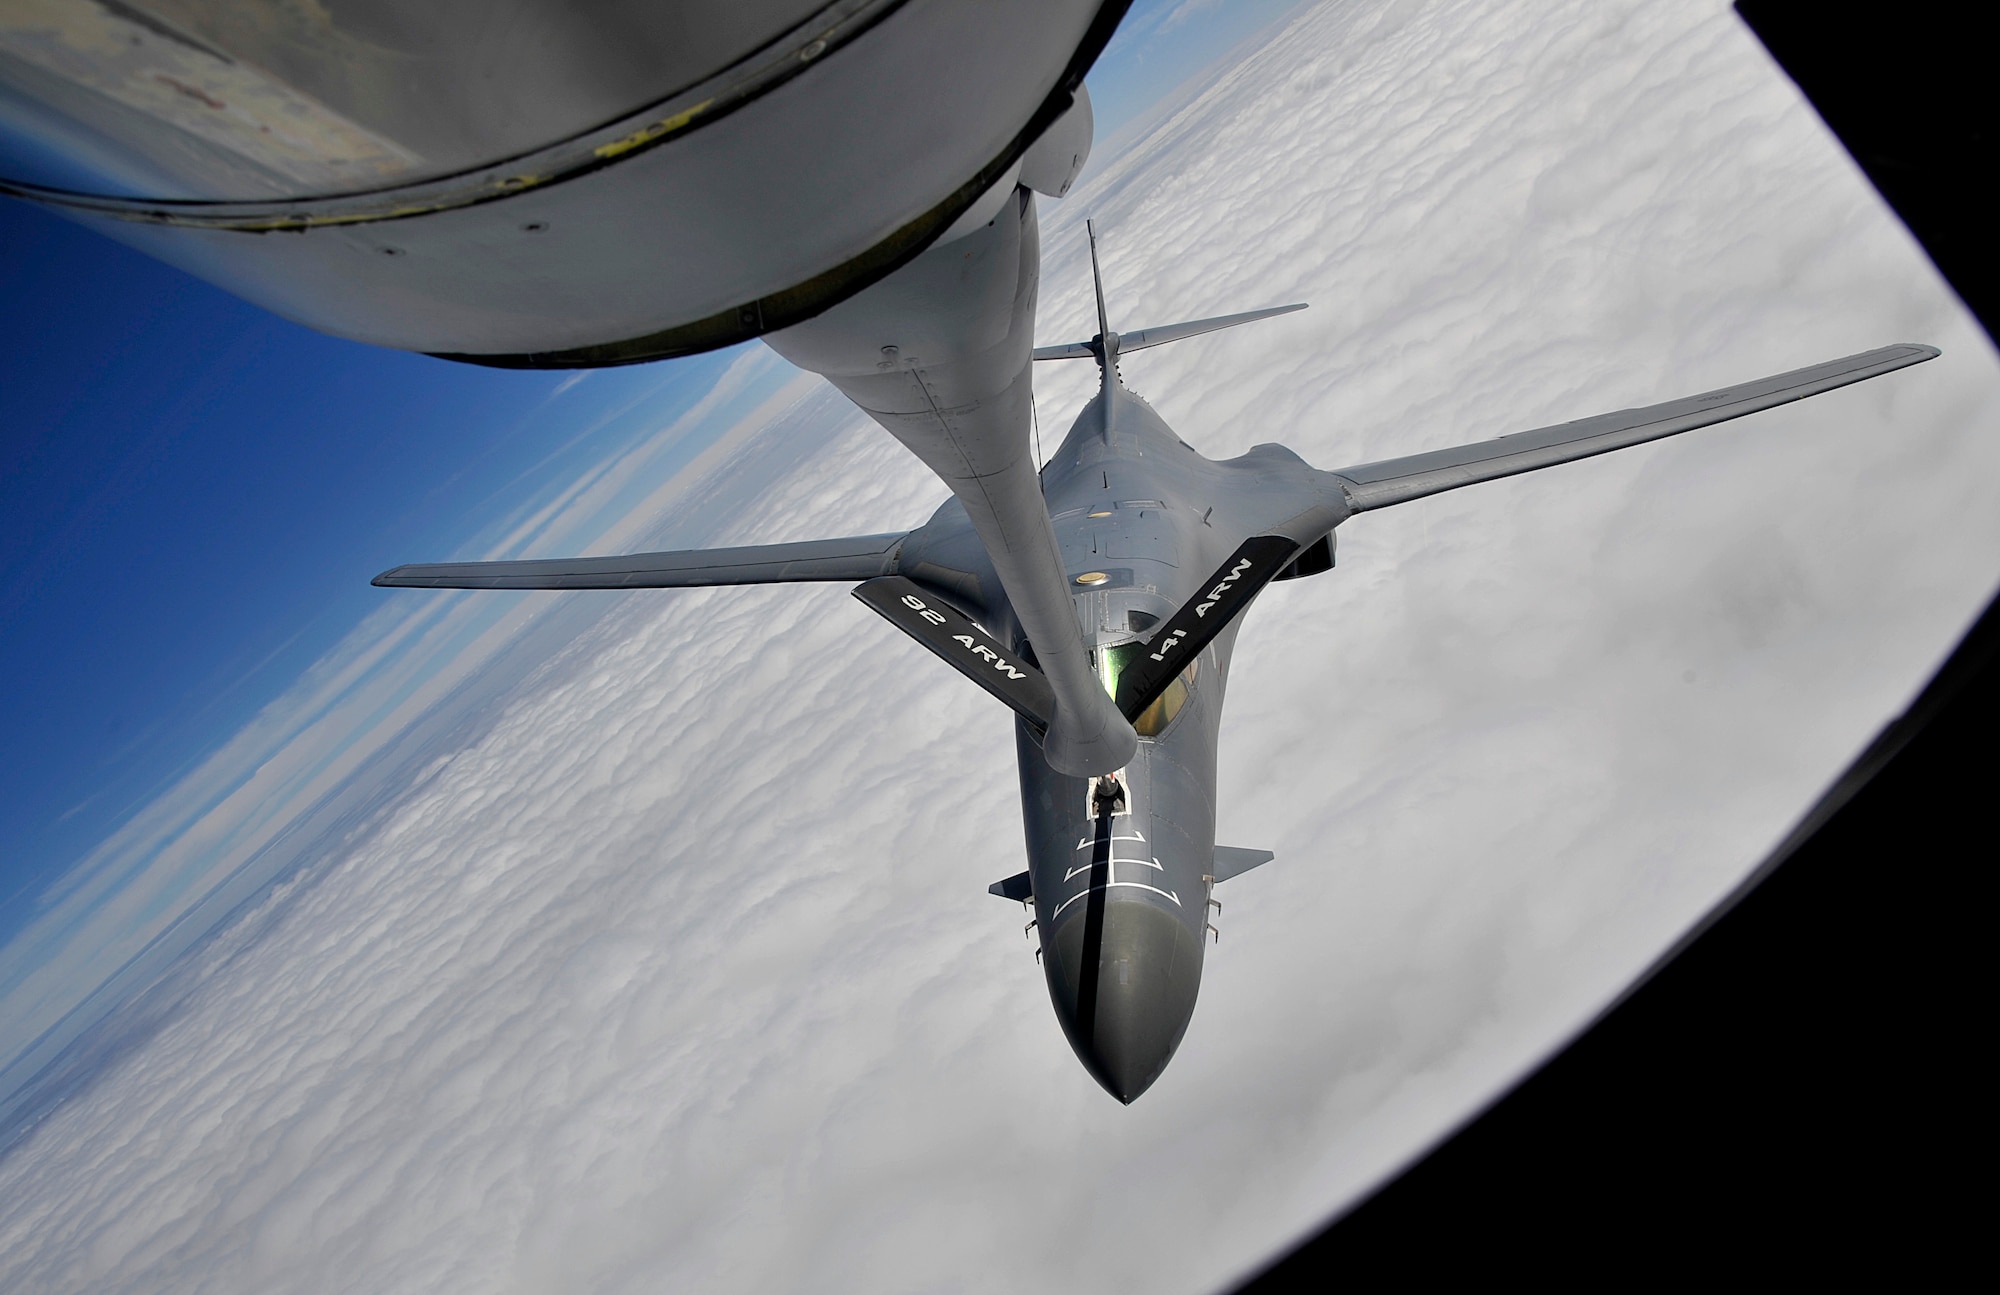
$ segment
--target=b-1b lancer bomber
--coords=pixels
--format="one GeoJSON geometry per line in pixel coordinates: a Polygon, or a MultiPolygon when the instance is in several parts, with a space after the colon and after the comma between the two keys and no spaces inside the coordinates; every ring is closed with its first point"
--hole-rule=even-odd
{"type": "Polygon", "coordinates": [[[828,378],[942,477],[954,495],[916,530],[788,544],[591,558],[402,566],[375,578],[379,586],[504,589],[630,589],[855,580],[855,596],[1014,710],[1028,868],[989,889],[1030,906],[1052,1004],[1077,1057],[1111,1094],[1128,1104],[1158,1079],[1184,1036],[1197,998],[1215,886],[1273,856],[1215,843],[1217,739],[1233,649],[1245,611],[1268,582],[1320,574],[1334,567],[1334,529],[1354,514],[1642,443],[1772,407],[1933,358],[1929,346],[1896,345],[1693,397],[1411,456],[1322,472],[1276,443],[1216,462],[1183,441],[1120,377],[1121,354],[1304,308],[1294,305],[1119,333],[1110,327],[1091,230],[1098,331],[1089,340],[1034,348],[1031,337],[1039,262],[1034,194],[1013,187],[981,223],[814,320],[765,337],[780,353],[828,378]],[[1028,448],[1032,362],[1092,359],[1102,381],[1053,456],[1038,470],[1028,448]]]}

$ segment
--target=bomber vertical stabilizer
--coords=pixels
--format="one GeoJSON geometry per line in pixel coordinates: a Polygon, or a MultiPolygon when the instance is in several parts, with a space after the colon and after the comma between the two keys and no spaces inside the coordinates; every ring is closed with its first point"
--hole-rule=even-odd
{"type": "Polygon", "coordinates": [[[1034,348],[1033,359],[1040,361],[1092,357],[1097,359],[1108,381],[1115,380],[1117,359],[1122,354],[1305,309],[1308,303],[1298,303],[1229,315],[1151,327],[1122,335],[1113,331],[1109,326],[1093,221],[1086,221],[1099,333],[1087,342],[1064,343],[1034,348]]]}

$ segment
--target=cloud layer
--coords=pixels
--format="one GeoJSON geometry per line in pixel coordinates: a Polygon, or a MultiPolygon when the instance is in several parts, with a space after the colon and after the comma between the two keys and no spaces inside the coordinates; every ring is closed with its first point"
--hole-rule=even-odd
{"type": "MultiPolygon", "coordinates": [[[[1902,232],[1726,8],[1464,0],[1452,5],[1336,4],[1310,11],[1045,215],[1044,340],[1089,333],[1081,218],[1098,219],[1115,324],[1133,327],[1305,298],[1312,311],[1130,357],[1126,380],[1213,458],[1276,439],[1329,468],[1685,394],[1901,339],[1936,342],[1947,356],[1922,368],[1671,442],[1360,518],[1342,530],[1338,569],[1267,593],[1242,636],[1224,730],[1223,837],[1279,859],[1223,888],[1223,935],[1182,1053],[1141,1103],[1119,1108],[1073,1063],[1015,915],[983,887],[1020,866],[1008,717],[830,587],[622,596],[539,666],[492,692],[481,727],[431,736],[419,776],[326,840],[319,860],[177,969],[171,1006],[0,1163],[0,1286],[24,1291],[1210,1290],[1433,1140],[1574,1029],[1748,868],[1946,650],[2000,572],[2000,524],[1980,492],[2000,467],[1994,359],[1902,232]]],[[[677,508],[735,481],[717,543],[914,525],[942,494],[902,452],[827,397],[810,397],[723,464],[690,468],[677,508]]],[[[1091,376],[1078,364],[1040,375],[1049,445],[1091,376]]]]}

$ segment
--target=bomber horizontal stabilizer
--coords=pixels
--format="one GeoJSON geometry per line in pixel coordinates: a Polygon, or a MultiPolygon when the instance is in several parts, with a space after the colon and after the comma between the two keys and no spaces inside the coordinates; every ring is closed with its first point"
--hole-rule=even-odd
{"type": "Polygon", "coordinates": [[[475,589],[604,589],[675,588],[797,582],[864,580],[894,572],[905,532],[780,544],[578,558],[402,565],[378,575],[372,582],[376,586],[475,589]]]}
{"type": "Polygon", "coordinates": [[[1331,474],[1339,479],[1354,512],[1376,509],[1461,487],[1589,457],[1750,414],[1936,358],[1941,352],[1923,344],[1900,344],[1654,406],[1617,411],[1569,423],[1525,431],[1482,442],[1341,469],[1331,474]]]}
{"type": "Polygon", "coordinates": [[[1042,730],[1046,730],[1053,711],[1054,692],[1043,674],[937,595],[904,576],[891,575],[869,580],[853,589],[853,595],[1042,730]]]}
{"type": "Polygon", "coordinates": [[[1032,888],[1031,873],[1024,871],[991,884],[988,889],[990,894],[1023,903],[1032,897],[1032,888]]]}
{"type": "Polygon", "coordinates": [[[1212,878],[1215,882],[1229,880],[1274,859],[1274,851],[1236,847],[1216,846],[1212,878]]]}
{"type": "MultiPolygon", "coordinates": [[[[1294,304],[1225,316],[1153,327],[1119,334],[1117,350],[1122,354],[1305,309],[1308,303],[1294,304]]],[[[1041,361],[1099,356],[1100,344],[1094,339],[1087,342],[1066,343],[1036,348],[1032,358],[1041,361]]]]}

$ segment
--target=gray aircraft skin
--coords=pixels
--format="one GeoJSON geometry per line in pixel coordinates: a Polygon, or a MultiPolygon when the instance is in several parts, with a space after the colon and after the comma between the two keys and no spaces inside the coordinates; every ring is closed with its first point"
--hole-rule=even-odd
{"type": "Polygon", "coordinates": [[[1334,528],[1353,514],[1719,422],[1932,358],[1930,347],[1901,345],[1666,404],[1325,473],[1276,444],[1218,463],[1187,447],[1119,378],[1120,354],[1297,309],[1288,307],[1115,333],[1099,291],[1092,339],[1035,348],[1039,195],[1067,193],[1089,155],[1093,116],[1081,82],[1130,0],[450,0],[299,5],[275,0],[41,0],[0,10],[0,192],[42,204],[310,327],[368,343],[509,368],[592,368],[690,354],[756,337],[829,381],[936,473],[953,498],[913,532],[702,552],[399,567],[376,584],[438,588],[615,589],[833,580],[1015,710],[1029,868],[992,889],[1031,905],[1053,1003],[1078,1056],[1110,1093],[1128,1103],[1158,1078],[1186,1030],[1197,994],[1213,886],[1271,856],[1214,844],[1217,732],[1239,616],[1267,582],[1330,569],[1334,528]],[[1032,452],[1033,363],[1084,359],[1101,366],[1102,387],[1046,466],[1032,452]]]}
{"type": "MultiPolygon", "coordinates": [[[[989,888],[1032,908],[1039,955],[1056,1015],[1079,1060],[1110,1094],[1129,1104],[1161,1075],[1187,1030],[1197,999],[1216,885],[1273,857],[1268,850],[1216,846],[1217,740],[1240,615],[1267,583],[1331,570],[1334,529],[1352,514],[1656,439],[1811,395],[1935,357],[1931,347],[1897,345],[1699,396],[1464,446],[1324,472],[1278,444],[1259,445],[1235,459],[1211,460],[1183,441],[1119,376],[1120,353],[1298,309],[1296,305],[1118,335],[1107,327],[1099,285],[1099,332],[1089,341],[1019,351],[1018,370],[987,380],[1004,391],[1027,378],[1031,360],[1095,359],[1101,386],[1033,481],[1030,516],[996,528],[991,474],[939,471],[956,494],[915,530],[801,543],[609,557],[402,566],[376,577],[377,585],[426,588],[625,589],[809,581],[858,581],[857,596],[1014,710],[1028,869],[989,888]],[[1111,702],[1132,740],[1114,767],[1060,768],[1047,749],[1063,696],[1047,668],[1049,642],[1075,644],[1094,694],[1111,702]],[[1015,555],[1036,550],[1037,523],[1059,568],[1062,624],[1033,632],[994,549],[1011,543],[1015,555]]],[[[928,255],[959,270],[991,263],[1018,267],[1034,232],[1034,200],[1023,192],[983,235],[928,255]]],[[[913,428],[882,409],[908,381],[900,346],[878,385],[848,381],[841,386],[929,461],[945,459],[923,429],[955,421],[936,412],[913,428]]],[[[881,326],[864,301],[844,319],[827,320],[833,339],[777,339],[785,353],[826,364],[844,335],[861,355],[884,355],[881,326]]],[[[924,335],[903,317],[933,270],[920,261],[866,294],[907,292],[886,315],[904,338],[924,335]]],[[[961,444],[978,432],[976,401],[930,401],[954,411],[961,444]]],[[[1032,291],[1027,314],[1009,308],[1012,325],[1032,326],[1032,291]]],[[[989,441],[1003,444],[1011,426],[993,423],[989,441]]],[[[1018,307],[1020,282],[1009,277],[1007,302],[1018,307]]]]}
{"type": "Polygon", "coordinates": [[[313,329],[373,344],[507,367],[574,368],[647,361],[732,344],[801,321],[883,277],[1020,184],[1056,195],[1074,178],[1072,135],[1089,145],[1088,117],[1057,127],[1130,0],[333,0],[40,0],[0,6],[0,192],[41,204],[313,329]]]}

